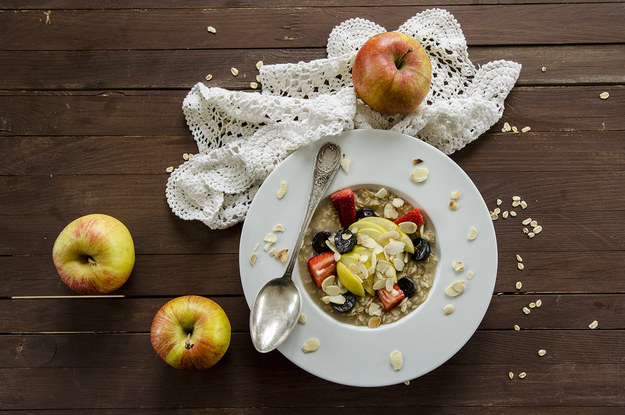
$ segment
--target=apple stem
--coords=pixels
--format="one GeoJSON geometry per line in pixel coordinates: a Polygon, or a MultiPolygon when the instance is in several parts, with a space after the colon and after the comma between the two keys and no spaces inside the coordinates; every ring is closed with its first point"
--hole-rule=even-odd
{"type": "Polygon", "coordinates": [[[188,351],[190,349],[195,345],[191,343],[190,340],[191,333],[188,333],[187,337],[185,341],[185,347],[188,351]]]}
{"type": "Polygon", "coordinates": [[[94,259],[90,256],[88,257],[88,261],[92,266],[96,266],[97,265],[94,259]]]}
{"type": "Polygon", "coordinates": [[[414,50],[411,48],[410,48],[405,52],[403,53],[396,63],[396,66],[399,70],[403,62],[404,57],[409,53],[410,53],[414,50]]]}

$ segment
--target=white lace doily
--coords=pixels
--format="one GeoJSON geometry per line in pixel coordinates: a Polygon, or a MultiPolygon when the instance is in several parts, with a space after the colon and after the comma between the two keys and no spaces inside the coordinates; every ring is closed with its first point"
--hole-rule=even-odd
{"type": "Polygon", "coordinates": [[[426,49],[432,64],[432,82],[430,92],[416,112],[405,115],[381,115],[357,99],[351,81],[351,65],[359,47],[372,36],[387,30],[372,22],[359,18],[347,20],[334,28],[329,37],[327,48],[328,58],[294,64],[265,65],[260,70],[262,93],[233,91],[196,84],[183,101],[183,111],[200,152],[176,169],[169,178],[166,189],[166,197],[172,211],[182,219],[200,220],[212,229],[223,229],[242,221],[259,186],[276,165],[294,151],[327,135],[336,135],[347,129],[362,128],[387,129],[413,136],[435,146],[448,155],[474,140],[499,120],[504,110],[504,100],[517,80],[521,67],[518,63],[502,60],[490,62],[477,69],[469,60],[466,42],[459,24],[449,12],[439,9],[433,9],[417,14],[396,30],[412,36],[426,49]]]}

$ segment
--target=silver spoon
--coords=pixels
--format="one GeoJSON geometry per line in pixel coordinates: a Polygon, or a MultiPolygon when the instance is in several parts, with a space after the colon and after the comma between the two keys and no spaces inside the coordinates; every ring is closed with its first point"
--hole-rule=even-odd
{"type": "Polygon", "coordinates": [[[264,353],[274,350],[287,338],[297,323],[302,307],[301,296],[298,288],[292,280],[292,274],[305,233],[314,212],[319,202],[339,168],[341,159],[341,148],[335,143],[326,143],[319,150],[317,154],[313,172],[313,180],[307,208],[295,245],[283,276],[271,280],[264,285],[259,292],[252,307],[249,322],[252,341],[255,347],[259,352],[264,353]]]}

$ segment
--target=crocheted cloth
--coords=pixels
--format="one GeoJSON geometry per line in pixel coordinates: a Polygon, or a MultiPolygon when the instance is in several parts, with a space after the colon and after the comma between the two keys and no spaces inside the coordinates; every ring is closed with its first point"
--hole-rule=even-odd
{"type": "Polygon", "coordinates": [[[466,42],[459,24],[449,12],[439,9],[431,9],[418,14],[404,23],[397,31],[413,36],[425,49],[431,60],[433,77],[429,94],[416,112],[405,115],[382,115],[369,107],[356,97],[351,81],[351,65],[360,46],[373,35],[388,31],[373,22],[359,18],[347,20],[332,30],[327,45],[328,58],[294,64],[265,65],[260,70],[262,93],[235,91],[206,87],[202,82],[195,85],[184,100],[183,109],[188,125],[198,145],[199,153],[176,169],[169,178],[166,189],[166,197],[172,211],[182,219],[200,220],[212,229],[222,229],[243,221],[257,189],[275,166],[296,150],[328,135],[336,135],[345,130],[360,128],[387,129],[419,138],[449,155],[474,140],[498,121],[504,110],[504,100],[517,80],[521,67],[518,63],[502,60],[490,62],[476,69],[469,59],[466,42]]]}

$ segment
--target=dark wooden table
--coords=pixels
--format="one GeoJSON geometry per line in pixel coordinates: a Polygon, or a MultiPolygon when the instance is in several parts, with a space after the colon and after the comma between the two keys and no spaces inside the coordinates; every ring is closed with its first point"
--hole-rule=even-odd
{"type": "Polygon", "coordinates": [[[498,197],[508,206],[513,195],[520,195],[530,204],[517,218],[495,221],[500,259],[497,282],[488,313],[474,336],[458,354],[438,369],[406,385],[369,389],[335,385],[302,371],[277,352],[261,355],[252,348],[247,323],[249,311],[242,294],[237,263],[241,226],[215,232],[198,222],[185,222],[172,215],[165,200],[166,167],[182,164],[182,154],[198,152],[182,115],[181,102],[191,86],[213,73],[212,86],[246,90],[256,74],[255,62],[282,63],[325,57],[326,38],[334,26],[351,17],[364,17],[392,30],[420,11],[444,1],[306,0],[296,9],[289,2],[140,0],[91,2],[1,0],[0,19],[0,410],[13,414],[86,414],[305,413],[312,414],[411,413],[482,414],[487,413],[612,414],[625,412],[625,3],[552,0],[546,4],[518,1],[462,1],[444,5],[461,23],[475,64],[507,58],[524,64],[519,80],[506,102],[504,117],[490,131],[452,157],[467,171],[492,209],[498,197]],[[114,298],[82,298],[73,294],[58,278],[51,260],[52,244],[63,226],[80,215],[103,212],[121,219],[133,233],[137,252],[135,272],[114,298]],[[210,297],[224,306],[234,328],[230,350],[219,364],[206,372],[190,373],[170,369],[153,351],[148,334],[155,311],[170,298],[191,293],[210,297]],[[545,230],[533,240],[522,235],[520,220],[529,216],[538,220],[545,230]],[[525,133],[501,132],[504,123],[532,129],[525,133]],[[542,306],[526,316],[521,307],[540,298],[542,306]],[[526,269],[518,271],[515,255],[522,255],[526,269]],[[232,66],[239,68],[238,78],[229,74],[232,66]],[[594,319],[600,324],[594,331],[587,327],[594,319]],[[216,34],[207,33],[208,24],[218,29],[216,34]]]}

